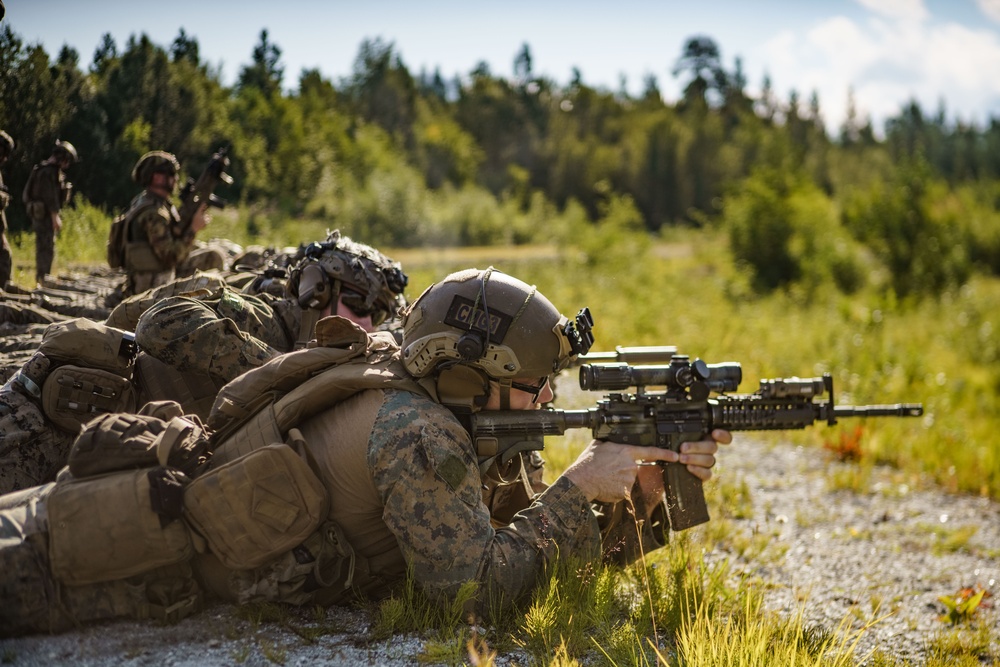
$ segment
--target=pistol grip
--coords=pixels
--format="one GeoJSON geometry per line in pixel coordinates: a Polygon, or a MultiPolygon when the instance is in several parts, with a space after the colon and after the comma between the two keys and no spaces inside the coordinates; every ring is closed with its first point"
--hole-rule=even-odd
{"type": "Polygon", "coordinates": [[[710,519],[701,480],[689,472],[684,465],[676,463],[667,463],[664,469],[664,477],[667,508],[672,531],[681,531],[705,523],[710,519]]]}

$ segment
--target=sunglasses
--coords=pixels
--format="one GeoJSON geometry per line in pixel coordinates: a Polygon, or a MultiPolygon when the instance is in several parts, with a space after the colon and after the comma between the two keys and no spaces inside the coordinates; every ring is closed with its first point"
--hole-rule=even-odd
{"type": "Polygon", "coordinates": [[[549,376],[544,376],[539,379],[539,385],[530,385],[511,381],[511,387],[521,391],[532,395],[532,402],[537,402],[540,395],[544,390],[548,384],[549,380],[549,376]]]}

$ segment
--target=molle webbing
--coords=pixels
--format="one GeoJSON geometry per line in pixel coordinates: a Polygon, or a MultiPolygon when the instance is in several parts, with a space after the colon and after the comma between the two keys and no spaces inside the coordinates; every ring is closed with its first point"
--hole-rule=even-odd
{"type": "Polygon", "coordinates": [[[135,396],[130,380],[105,370],[66,365],[56,369],[49,374],[42,389],[41,401],[44,412],[54,424],[71,433],[79,432],[84,424],[100,414],[122,412],[135,412],[135,396]]]}

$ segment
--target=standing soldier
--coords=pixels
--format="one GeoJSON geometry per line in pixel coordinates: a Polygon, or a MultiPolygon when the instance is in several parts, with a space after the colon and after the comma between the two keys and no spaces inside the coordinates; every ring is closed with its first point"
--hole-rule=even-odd
{"type": "Polygon", "coordinates": [[[197,208],[188,224],[181,219],[179,212],[170,199],[176,188],[180,166],[175,156],[163,151],[152,151],[140,157],[132,172],[132,180],[144,187],[144,191],[133,200],[126,214],[124,266],[127,274],[124,296],[130,296],[167,283],[174,279],[177,264],[187,258],[193,247],[196,233],[206,226],[206,203],[197,208]]]}
{"type": "Polygon", "coordinates": [[[45,276],[50,273],[54,257],[54,245],[55,235],[62,227],[60,212],[62,206],[68,203],[72,192],[72,184],[65,179],[65,170],[79,160],[77,152],[73,145],[67,141],[57,140],[50,157],[34,167],[23,192],[23,200],[32,223],[36,237],[36,284],[41,285],[45,276]]]}
{"type": "MultiPolygon", "coordinates": [[[[5,289],[11,277],[12,269],[12,256],[10,246],[6,236],[7,226],[5,214],[5,210],[10,201],[9,191],[3,180],[2,174],[0,174],[0,290],[5,289]]],[[[5,165],[15,146],[14,141],[7,132],[0,130],[0,166],[5,165]]]]}

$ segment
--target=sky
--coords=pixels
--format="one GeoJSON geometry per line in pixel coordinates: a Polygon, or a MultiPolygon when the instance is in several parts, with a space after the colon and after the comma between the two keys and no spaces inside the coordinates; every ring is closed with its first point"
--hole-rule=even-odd
{"type": "Polygon", "coordinates": [[[587,85],[617,92],[623,79],[629,93],[640,94],[646,76],[654,75],[667,102],[677,101],[685,82],[671,74],[687,38],[704,34],[719,45],[724,67],[731,72],[740,57],[751,95],[758,93],[766,76],[782,102],[795,90],[804,104],[816,92],[827,128],[835,133],[846,116],[849,90],[860,118],[870,117],[877,131],[909,101],[916,99],[927,114],[935,114],[943,107],[947,118],[982,126],[1000,115],[1000,0],[615,0],[471,0],[199,0],[140,2],[133,0],[5,0],[9,27],[27,43],[40,43],[53,58],[65,43],[79,51],[83,67],[89,64],[103,34],[110,33],[122,51],[130,35],[147,34],[153,42],[167,48],[181,29],[198,40],[202,60],[219,69],[225,84],[232,84],[250,56],[263,28],[281,51],[285,88],[295,88],[301,70],[314,67],[334,82],[350,75],[361,41],[376,38],[390,43],[413,75],[438,69],[445,78],[465,77],[483,60],[494,75],[512,76],[515,55],[528,43],[535,73],[565,86],[576,67],[587,85]]]}

